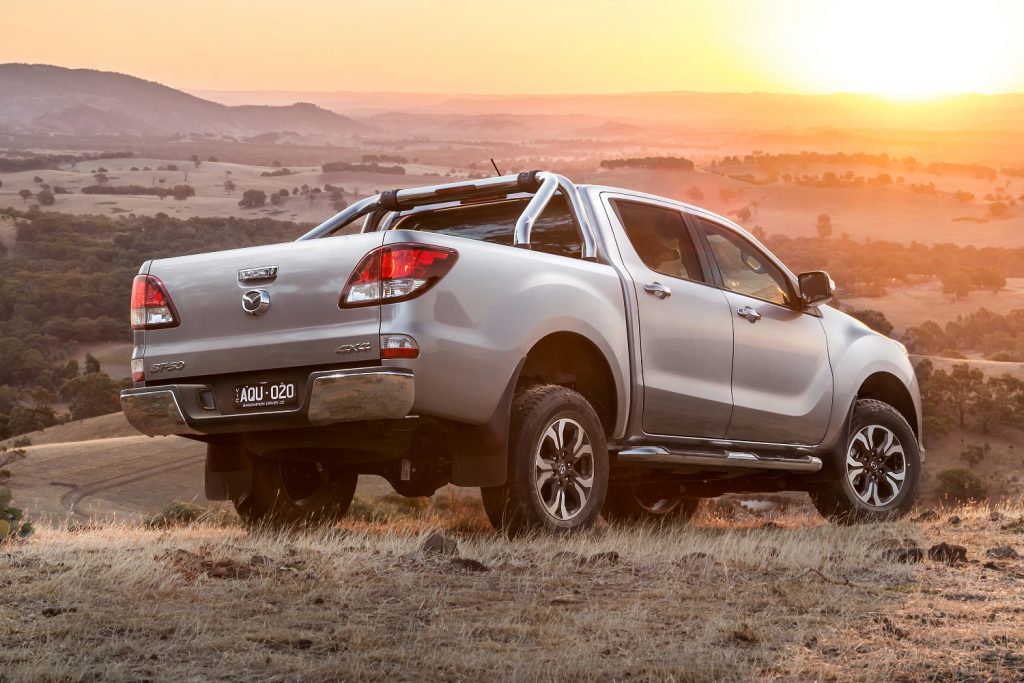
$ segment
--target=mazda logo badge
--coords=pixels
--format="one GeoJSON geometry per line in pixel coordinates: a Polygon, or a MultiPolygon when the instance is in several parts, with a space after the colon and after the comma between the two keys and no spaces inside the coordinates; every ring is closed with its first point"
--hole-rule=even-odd
{"type": "Polygon", "coordinates": [[[266,312],[270,305],[270,294],[265,290],[250,290],[244,293],[242,299],[242,310],[246,313],[255,316],[261,315],[266,312]]]}

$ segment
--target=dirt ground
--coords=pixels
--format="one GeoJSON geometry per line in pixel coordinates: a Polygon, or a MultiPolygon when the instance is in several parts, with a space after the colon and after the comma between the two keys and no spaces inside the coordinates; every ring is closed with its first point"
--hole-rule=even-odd
{"type": "Polygon", "coordinates": [[[985,552],[1007,544],[1023,551],[1024,507],[946,510],[930,521],[851,527],[832,526],[796,511],[764,529],[763,519],[705,510],[690,526],[606,527],[568,538],[505,538],[486,528],[479,507],[467,502],[372,521],[350,520],[335,528],[289,533],[252,530],[214,521],[163,530],[116,524],[43,525],[34,538],[0,549],[5,595],[0,604],[0,681],[200,680],[508,680],[541,681],[639,680],[1008,681],[1024,679],[1024,564],[1004,549],[996,559],[985,552]],[[929,557],[928,548],[940,542],[962,545],[967,557],[949,563],[929,557]],[[900,548],[920,548],[924,561],[909,565],[894,560],[900,548]]]}

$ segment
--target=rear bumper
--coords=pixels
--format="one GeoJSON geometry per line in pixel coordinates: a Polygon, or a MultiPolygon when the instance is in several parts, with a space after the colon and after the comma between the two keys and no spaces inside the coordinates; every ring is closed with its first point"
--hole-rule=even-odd
{"type": "Polygon", "coordinates": [[[139,431],[149,436],[166,435],[197,435],[329,425],[333,423],[372,420],[399,419],[407,416],[412,407],[415,394],[414,372],[403,368],[372,367],[310,373],[304,399],[297,408],[226,414],[203,407],[200,402],[200,392],[210,389],[206,384],[178,384],[128,389],[121,392],[121,405],[128,422],[139,431]]]}

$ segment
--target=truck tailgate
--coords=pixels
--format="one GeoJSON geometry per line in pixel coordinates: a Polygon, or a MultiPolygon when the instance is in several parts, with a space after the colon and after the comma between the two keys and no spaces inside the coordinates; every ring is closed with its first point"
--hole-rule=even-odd
{"type": "Polygon", "coordinates": [[[376,361],[379,357],[380,306],[340,309],[339,296],[360,260],[370,251],[383,243],[383,233],[367,233],[226,251],[153,261],[148,272],[162,281],[178,314],[179,326],[145,331],[142,347],[147,383],[179,380],[183,378],[307,366],[376,361]],[[276,266],[276,276],[244,281],[241,270],[276,266]],[[264,307],[254,314],[243,309],[243,296],[250,292],[253,301],[265,292],[264,307]]]}

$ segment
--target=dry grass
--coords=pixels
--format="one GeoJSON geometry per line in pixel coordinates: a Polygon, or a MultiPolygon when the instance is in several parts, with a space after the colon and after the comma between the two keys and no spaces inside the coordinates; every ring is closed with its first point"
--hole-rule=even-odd
{"type": "Polygon", "coordinates": [[[289,534],[247,530],[219,519],[165,530],[101,523],[78,529],[44,527],[33,540],[0,550],[4,597],[0,604],[0,681],[156,680],[714,680],[1008,680],[1024,678],[1024,568],[1020,560],[1002,560],[986,569],[985,548],[1024,541],[1022,505],[1001,508],[997,521],[985,507],[944,512],[937,521],[838,528],[800,511],[780,517],[781,528],[762,528],[759,518],[726,519],[706,511],[690,527],[603,527],[585,535],[507,539],[489,530],[477,504],[453,497],[412,513],[396,504],[386,515],[366,508],[336,528],[289,534]],[[919,565],[897,564],[882,558],[886,540],[909,538],[925,546],[942,539],[968,546],[968,563],[953,567],[929,561],[919,565]],[[423,554],[423,539],[433,531],[458,539],[458,556],[423,554]],[[961,517],[958,527],[946,522],[947,513],[961,517]]]}

